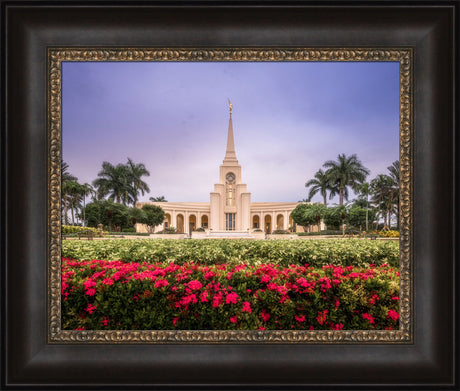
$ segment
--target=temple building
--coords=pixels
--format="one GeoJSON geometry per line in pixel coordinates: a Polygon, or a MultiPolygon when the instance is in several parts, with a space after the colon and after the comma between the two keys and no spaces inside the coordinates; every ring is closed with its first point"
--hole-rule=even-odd
{"type": "MultiPolygon", "coordinates": [[[[262,231],[266,233],[271,233],[276,230],[287,230],[294,225],[290,213],[300,202],[251,202],[251,194],[242,180],[242,168],[237,159],[235,149],[232,118],[232,105],[230,102],[230,112],[225,156],[219,168],[219,182],[214,185],[214,189],[210,194],[210,202],[138,202],[137,205],[140,209],[144,204],[159,205],[165,212],[165,219],[163,225],[155,227],[155,233],[168,227],[175,227],[178,233],[190,234],[199,228],[203,228],[208,234],[248,234],[262,231]]],[[[139,223],[136,228],[138,232],[147,232],[147,227],[139,223]]]]}

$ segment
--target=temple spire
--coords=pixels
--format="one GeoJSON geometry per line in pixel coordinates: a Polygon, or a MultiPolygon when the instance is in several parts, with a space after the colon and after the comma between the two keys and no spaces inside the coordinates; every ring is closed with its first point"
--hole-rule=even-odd
{"type": "Polygon", "coordinates": [[[228,162],[229,163],[238,163],[236,156],[234,142],[233,130],[232,117],[232,113],[233,105],[229,99],[229,123],[228,127],[227,146],[226,152],[224,160],[224,163],[228,162]]]}

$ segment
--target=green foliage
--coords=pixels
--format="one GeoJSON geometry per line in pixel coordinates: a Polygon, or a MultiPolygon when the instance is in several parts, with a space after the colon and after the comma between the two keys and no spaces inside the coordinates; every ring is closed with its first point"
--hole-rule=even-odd
{"type": "Polygon", "coordinates": [[[306,204],[302,203],[302,204],[297,205],[291,213],[292,218],[295,223],[302,226],[306,228],[311,225],[317,223],[314,214],[312,212],[313,204],[306,204]]]}
{"type": "MultiPolygon", "coordinates": [[[[67,235],[74,234],[80,232],[90,231],[97,235],[99,234],[99,230],[95,228],[90,227],[72,226],[62,225],[61,228],[61,234],[63,235],[67,235]]],[[[108,234],[107,230],[102,232],[103,236],[108,234]]]]}
{"type": "Polygon", "coordinates": [[[159,206],[146,204],[142,206],[142,210],[144,213],[144,218],[139,221],[149,226],[152,231],[155,226],[156,226],[160,224],[164,221],[165,215],[165,214],[164,210],[159,206]]]}
{"type": "MultiPolygon", "coordinates": [[[[348,210],[346,221],[347,225],[350,225],[361,229],[365,229],[366,223],[366,209],[362,208],[358,206],[354,206],[348,210]]],[[[369,208],[368,213],[368,218],[369,224],[373,222],[376,218],[376,210],[373,208],[369,208]]]]}
{"type": "Polygon", "coordinates": [[[329,229],[335,228],[339,228],[343,223],[343,219],[345,219],[347,214],[347,210],[346,210],[345,206],[341,205],[340,206],[327,208],[323,216],[323,220],[326,225],[329,229]]]}
{"type": "Polygon", "coordinates": [[[67,241],[62,244],[62,257],[76,259],[97,259],[116,260],[121,259],[128,262],[170,263],[182,264],[193,262],[209,265],[226,263],[237,264],[244,262],[251,265],[266,263],[271,263],[284,266],[309,264],[316,267],[332,264],[336,265],[365,267],[371,264],[381,265],[387,263],[394,267],[399,267],[399,243],[395,241],[376,241],[357,239],[350,239],[306,240],[300,239],[284,241],[234,240],[236,239],[208,240],[190,239],[185,241],[171,240],[133,239],[116,239],[99,241],[67,241]]]}
{"type": "Polygon", "coordinates": [[[124,228],[129,228],[133,226],[132,219],[130,215],[130,208],[124,205],[115,203],[111,200],[104,200],[100,201],[95,201],[86,205],[85,211],[86,225],[92,227],[97,227],[99,223],[108,228],[111,232],[115,227],[121,231],[124,228]]]}
{"type": "Polygon", "coordinates": [[[179,265],[127,264],[121,261],[94,261],[80,262],[63,259],[62,274],[62,328],[68,330],[76,329],[105,330],[172,330],[176,329],[227,330],[232,329],[255,330],[303,329],[328,330],[367,330],[398,329],[399,274],[387,265],[367,268],[347,268],[327,266],[320,268],[301,266],[280,267],[269,264],[251,265],[219,265],[205,266],[194,263],[179,265]]]}

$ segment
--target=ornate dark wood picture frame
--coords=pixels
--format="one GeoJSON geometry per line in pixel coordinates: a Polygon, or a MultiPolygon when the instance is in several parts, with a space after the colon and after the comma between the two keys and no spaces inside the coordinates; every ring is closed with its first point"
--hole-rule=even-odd
{"type": "Polygon", "coordinates": [[[394,4],[382,6],[371,2],[364,8],[353,4],[265,3],[164,4],[154,1],[133,6],[118,2],[103,5],[87,2],[55,6],[40,2],[28,5],[6,0],[2,4],[2,81],[5,85],[2,103],[2,332],[2,386],[26,388],[32,386],[103,386],[110,388],[135,386],[220,388],[238,386],[242,388],[265,387],[280,389],[299,387],[397,386],[401,388],[420,385],[451,389],[456,382],[454,360],[454,187],[454,80],[455,14],[458,10],[458,1],[432,7],[412,2],[408,6],[394,4]],[[60,67],[62,61],[211,61],[396,61],[400,62],[401,268],[400,330],[388,331],[309,331],[301,332],[221,331],[64,331],[60,329],[60,211],[61,111],[60,67]]]}

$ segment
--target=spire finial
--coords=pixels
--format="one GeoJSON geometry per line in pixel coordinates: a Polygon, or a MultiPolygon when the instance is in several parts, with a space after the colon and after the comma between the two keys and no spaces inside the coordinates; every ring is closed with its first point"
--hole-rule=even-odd
{"type": "Polygon", "coordinates": [[[238,163],[235,152],[234,139],[233,130],[232,117],[232,113],[233,105],[230,100],[228,98],[230,114],[229,121],[228,130],[226,155],[225,153],[224,163],[229,163],[233,164],[238,163]]]}

